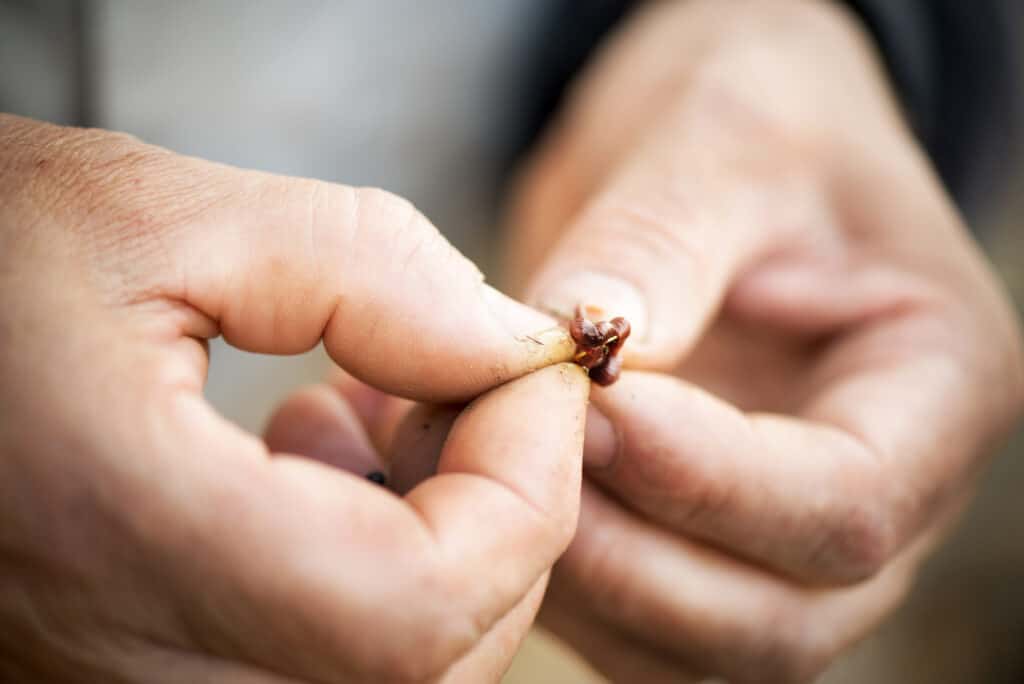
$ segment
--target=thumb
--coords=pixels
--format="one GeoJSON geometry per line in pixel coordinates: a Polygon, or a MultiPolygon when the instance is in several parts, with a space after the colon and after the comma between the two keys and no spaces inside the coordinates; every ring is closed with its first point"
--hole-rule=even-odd
{"type": "Polygon", "coordinates": [[[544,311],[565,315],[581,304],[602,309],[608,318],[621,315],[631,321],[633,332],[624,351],[630,366],[666,370],[676,366],[706,327],[739,272],[795,234],[796,227],[808,221],[807,210],[814,207],[808,187],[797,174],[789,174],[748,145],[725,123],[677,113],[646,137],[585,203],[528,286],[526,300],[544,311]]]}
{"type": "Polygon", "coordinates": [[[481,272],[441,236],[431,223],[407,201],[383,191],[243,171],[183,158],[181,173],[218,178],[212,185],[227,187],[192,220],[172,246],[175,271],[181,275],[166,294],[186,302],[214,321],[229,343],[249,351],[284,354],[306,351],[323,339],[327,351],[336,362],[357,377],[385,391],[412,398],[447,401],[469,397],[537,368],[570,358],[574,346],[565,331],[554,328],[554,321],[486,286],[481,272]]]}

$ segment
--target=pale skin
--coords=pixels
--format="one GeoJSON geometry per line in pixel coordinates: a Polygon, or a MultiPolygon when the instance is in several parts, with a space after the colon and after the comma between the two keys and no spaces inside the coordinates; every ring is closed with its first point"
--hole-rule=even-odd
{"type": "MultiPolygon", "coordinates": [[[[629,319],[633,325],[621,381],[592,391],[585,449],[585,477],[580,523],[574,541],[554,570],[540,620],[613,681],[684,682],[716,677],[732,682],[808,682],[891,613],[905,595],[919,566],[963,511],[987,458],[1021,414],[1024,381],[1019,325],[1008,301],[898,110],[873,47],[854,18],[828,2],[651,2],[606,46],[573,90],[563,111],[520,174],[508,216],[507,275],[519,295],[542,310],[569,311],[580,302],[629,319]]],[[[381,444],[401,443],[394,466],[404,487],[428,470],[439,440],[411,441],[386,410],[368,419],[381,444]]],[[[347,397],[363,393],[347,381],[340,386],[347,397]]]]}
{"type": "MultiPolygon", "coordinates": [[[[550,329],[554,321],[487,288],[478,272],[410,204],[386,193],[243,171],[183,157],[113,133],[67,129],[0,115],[0,522],[0,680],[29,682],[168,682],[252,684],[495,680],[504,671],[538,608],[551,566],[572,538],[579,505],[583,429],[589,382],[580,367],[562,362],[573,352],[567,331],[550,329]],[[375,386],[419,400],[475,400],[456,422],[434,477],[401,498],[353,473],[267,445],[223,420],[201,397],[208,361],[204,341],[218,333],[242,349],[280,354],[303,351],[322,341],[337,363],[375,386]]],[[[358,455],[368,441],[352,410],[335,398],[330,428],[333,456],[358,455]]]]}
{"type": "Polygon", "coordinates": [[[558,557],[541,620],[614,681],[806,681],[862,636],[898,603],[920,562],[964,505],[986,457],[1020,414],[1024,384],[1018,326],[1001,291],[898,113],[871,48],[851,18],[820,2],[654,2],[623,28],[590,68],[521,176],[509,216],[508,271],[521,297],[541,310],[569,311],[582,300],[628,318],[633,325],[621,381],[591,393],[564,334],[547,332],[551,319],[485,288],[478,274],[407,203],[380,192],[245,172],[178,156],[123,137],[0,117],[0,660],[0,675],[31,681],[219,682],[494,681],[502,673],[540,604],[549,570],[558,557]],[[322,341],[346,375],[286,400],[260,442],[224,422],[200,397],[207,362],[203,340],[218,334],[245,350],[292,354],[322,341]],[[480,396],[469,411],[427,408],[426,437],[408,441],[407,400],[457,402],[480,396]],[[397,446],[401,498],[361,477],[397,446]],[[580,499],[580,458],[588,465],[580,499]]]}
{"type": "Polygon", "coordinates": [[[634,19],[596,61],[521,178],[510,220],[510,270],[528,301],[557,308],[566,299],[604,297],[603,285],[586,292],[587,273],[619,278],[600,303],[635,322],[623,379],[608,389],[595,389],[587,443],[588,475],[577,537],[556,568],[541,620],[615,681],[676,682],[714,675],[735,682],[808,682],[898,604],[921,561],[965,504],[988,454],[1020,415],[1024,385],[1019,327],[1007,300],[897,110],[874,50],[854,19],[827,2],[693,3],[656,3],[634,19]]]}

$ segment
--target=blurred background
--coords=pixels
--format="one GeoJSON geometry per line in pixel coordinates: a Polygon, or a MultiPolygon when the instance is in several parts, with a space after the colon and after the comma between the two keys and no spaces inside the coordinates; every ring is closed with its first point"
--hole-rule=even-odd
{"type": "MultiPolygon", "coordinates": [[[[83,123],[128,132],[179,152],[248,167],[360,185],[378,185],[410,198],[469,256],[489,269],[502,184],[512,159],[550,103],[538,102],[538,89],[549,99],[557,72],[576,68],[572,60],[555,63],[537,80],[540,61],[553,37],[544,29],[565,4],[537,0],[497,3],[456,0],[434,4],[427,13],[417,1],[303,3],[302,11],[282,1],[141,3],[0,0],[0,109],[60,123],[83,123]]],[[[1020,432],[994,462],[975,503],[954,536],[928,564],[905,606],[825,676],[825,683],[900,682],[1018,684],[1024,680],[1024,437],[1020,432]]],[[[296,387],[319,380],[330,365],[321,350],[288,359],[243,354],[215,340],[207,396],[228,417],[257,434],[275,403],[296,387]]],[[[1013,181],[1005,202],[989,207],[975,226],[1019,305],[1024,299],[1024,167],[1005,172],[1013,181]]],[[[592,671],[539,629],[529,638],[505,680],[509,684],[601,681],[592,671]]],[[[598,34],[618,13],[576,8],[576,24],[598,34]]],[[[572,43],[575,33],[558,39],[572,43]]]]}

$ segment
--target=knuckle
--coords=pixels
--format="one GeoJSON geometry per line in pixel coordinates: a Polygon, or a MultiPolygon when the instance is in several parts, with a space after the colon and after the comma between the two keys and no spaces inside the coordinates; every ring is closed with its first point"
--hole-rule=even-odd
{"type": "Polygon", "coordinates": [[[572,541],[576,533],[577,527],[577,515],[574,508],[572,511],[566,510],[561,510],[558,512],[547,515],[547,525],[551,542],[550,546],[557,549],[559,554],[565,550],[572,541]]]}
{"type": "Polygon", "coordinates": [[[690,201],[668,188],[648,191],[641,201],[630,197],[606,197],[592,209],[592,213],[588,218],[597,230],[629,238],[616,241],[626,243],[625,247],[636,250],[636,256],[663,260],[668,256],[670,260],[701,261],[698,257],[705,251],[698,239],[698,233],[687,229],[699,220],[698,214],[690,201]]]}
{"type": "Polygon", "coordinates": [[[356,223],[361,230],[380,231],[387,229],[403,229],[410,228],[416,230],[430,229],[436,234],[436,230],[410,201],[394,193],[375,187],[353,188],[353,198],[357,215],[356,223]]]}
{"type": "Polygon", "coordinates": [[[650,274],[645,277],[685,294],[689,298],[705,297],[713,264],[711,259],[712,247],[707,242],[713,233],[701,226],[703,218],[691,198],[665,184],[665,187],[648,190],[642,198],[608,195],[587,209],[581,220],[582,230],[575,231],[574,250],[589,253],[604,263],[618,264],[629,273],[650,274]]]}
{"type": "Polygon", "coordinates": [[[637,505],[680,528],[693,529],[699,528],[704,520],[728,509],[733,495],[727,481],[718,473],[710,460],[694,458],[679,458],[679,445],[675,443],[659,444],[653,432],[644,445],[634,445],[641,450],[630,460],[631,472],[621,475],[635,480],[632,489],[642,496],[633,497],[637,505]]]}
{"type": "Polygon", "coordinates": [[[845,506],[824,532],[818,548],[814,554],[813,564],[836,576],[840,580],[851,582],[863,581],[877,574],[888,562],[895,544],[893,529],[881,506],[874,501],[861,498],[845,506]]]}
{"type": "Polygon", "coordinates": [[[377,188],[353,188],[352,203],[352,229],[356,234],[351,235],[349,247],[363,259],[380,262],[380,254],[364,254],[361,250],[384,244],[388,246],[388,262],[391,268],[400,268],[404,271],[420,269],[427,271],[436,270],[439,264],[453,267],[458,273],[467,268],[476,273],[476,268],[447,241],[429,219],[408,200],[385,190],[377,188]],[[375,236],[368,240],[356,240],[360,236],[375,236]]]}

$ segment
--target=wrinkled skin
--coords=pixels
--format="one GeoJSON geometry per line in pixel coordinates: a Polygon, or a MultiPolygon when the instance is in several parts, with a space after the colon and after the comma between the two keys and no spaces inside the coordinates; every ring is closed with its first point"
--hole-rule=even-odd
{"type": "Polygon", "coordinates": [[[101,682],[254,684],[497,680],[538,609],[550,567],[570,541],[578,513],[583,425],[590,382],[575,364],[553,364],[570,357],[574,345],[566,332],[545,331],[553,321],[496,293],[410,204],[386,193],[244,171],[171,154],[122,135],[57,127],[0,115],[0,596],[0,680],[7,682],[101,682]],[[240,348],[267,353],[297,353],[322,341],[337,363],[379,388],[420,400],[475,400],[458,419],[439,458],[438,475],[400,497],[364,479],[375,457],[353,408],[336,394],[307,392],[289,405],[330,420],[330,458],[285,449],[287,413],[265,444],[219,417],[200,395],[208,363],[204,340],[218,334],[240,348]]]}
{"type": "Polygon", "coordinates": [[[892,610],[906,592],[917,567],[970,497],[986,459],[1020,414],[1024,386],[1019,328],[1007,300],[899,113],[873,50],[854,19],[830,4],[813,2],[651,3],[602,51],[520,177],[508,224],[509,274],[529,302],[555,310],[578,300],[626,317],[634,324],[621,381],[594,393],[586,450],[588,467],[579,532],[555,571],[541,620],[614,681],[675,682],[715,675],[736,682],[807,682],[892,610]]]}
{"type": "MultiPolygon", "coordinates": [[[[967,503],[989,455],[1020,415],[1024,383],[1019,326],[1000,287],[899,113],[873,49],[855,20],[830,3],[789,1],[749,3],[714,1],[648,3],[596,57],[519,177],[507,220],[507,278],[539,310],[568,311],[580,303],[628,318],[633,327],[621,380],[592,392],[584,457],[586,470],[579,530],[555,569],[541,614],[542,622],[615,682],[686,682],[714,676],[738,682],[809,682],[899,604],[920,565],[967,503]]],[[[400,444],[391,467],[406,485],[430,472],[440,438],[411,440],[390,408],[365,414],[379,444],[400,444]]],[[[429,412],[431,435],[444,433],[445,412],[429,412]]]]}
{"type": "MultiPolygon", "coordinates": [[[[0,397],[2,602],[4,675],[47,681],[320,682],[498,678],[531,618],[549,567],[571,536],[576,504],[580,429],[587,382],[568,365],[537,373],[483,396],[468,413],[450,404],[415,407],[388,394],[437,403],[461,400],[564,356],[557,342],[541,353],[521,341],[550,322],[480,290],[478,277],[406,206],[387,196],[233,171],[78,132],[45,129],[64,142],[54,147],[27,122],[3,120],[4,151],[0,214],[4,319],[0,397]],[[206,362],[200,340],[219,331],[241,348],[284,353],[306,348],[321,337],[346,374],[287,399],[268,426],[266,447],[221,422],[198,397],[206,362]],[[387,453],[399,499],[356,476],[377,468],[378,454],[387,453]],[[436,271],[446,274],[433,291],[409,284],[436,271]],[[71,159],[40,166],[57,147],[71,159]],[[455,327],[459,344],[432,345],[455,327]]],[[[591,66],[520,178],[509,215],[507,251],[509,280],[540,310],[569,310],[583,300],[633,324],[621,381],[590,397],[580,528],[553,573],[541,620],[614,681],[675,682],[716,675],[737,682],[809,680],[899,603],[918,566],[968,500],[986,456],[1019,415],[1024,385],[1018,327],[1000,289],[897,111],[871,48],[851,18],[818,2],[729,3],[718,0],[648,4],[591,66]]]]}

